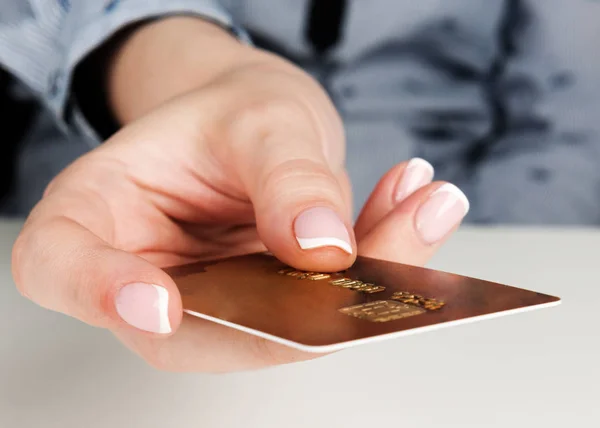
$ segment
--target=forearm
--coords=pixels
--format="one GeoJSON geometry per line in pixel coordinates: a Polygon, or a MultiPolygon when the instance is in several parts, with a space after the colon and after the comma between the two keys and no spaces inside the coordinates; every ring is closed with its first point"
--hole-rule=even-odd
{"type": "Polygon", "coordinates": [[[112,53],[107,62],[106,91],[108,105],[119,124],[125,124],[141,116],[169,99],[199,87],[228,70],[245,62],[256,60],[256,50],[242,43],[225,29],[208,21],[195,17],[170,17],[145,24],[128,33],[112,53]]]}

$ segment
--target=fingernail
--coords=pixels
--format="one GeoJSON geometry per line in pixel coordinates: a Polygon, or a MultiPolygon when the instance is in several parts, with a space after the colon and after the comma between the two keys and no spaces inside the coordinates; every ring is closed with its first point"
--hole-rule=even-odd
{"type": "Polygon", "coordinates": [[[301,213],[295,220],[294,229],[297,241],[302,249],[311,249],[330,246],[337,247],[352,255],[352,248],[348,231],[346,227],[339,217],[333,210],[323,207],[318,207],[309,209],[301,213]]]}
{"type": "Polygon", "coordinates": [[[125,322],[139,329],[150,332],[163,334],[171,332],[171,328],[168,313],[168,305],[169,297],[168,292],[165,288],[160,286],[142,283],[134,283],[125,286],[119,290],[115,300],[116,308],[117,312],[125,322]]]}
{"type": "Polygon", "coordinates": [[[432,181],[434,174],[434,169],[432,165],[424,159],[418,158],[412,158],[409,162],[404,171],[401,179],[397,186],[394,198],[395,202],[398,203],[420,188],[428,184],[432,181]]]}
{"type": "Polygon", "coordinates": [[[461,190],[453,184],[446,183],[432,193],[424,204],[418,210],[416,216],[416,227],[422,238],[426,243],[431,244],[435,243],[444,237],[462,220],[469,210],[469,201],[461,190]]]}

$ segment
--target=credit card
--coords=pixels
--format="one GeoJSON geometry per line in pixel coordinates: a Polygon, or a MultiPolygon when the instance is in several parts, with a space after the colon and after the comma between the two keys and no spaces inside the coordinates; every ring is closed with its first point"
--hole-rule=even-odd
{"type": "Polygon", "coordinates": [[[284,264],[270,254],[260,253],[164,269],[174,280],[182,295],[184,312],[307,352],[325,353],[378,340],[389,339],[439,328],[556,305],[560,303],[560,298],[523,289],[435,270],[368,258],[359,256],[353,266],[343,272],[329,273],[299,271],[284,264]]]}

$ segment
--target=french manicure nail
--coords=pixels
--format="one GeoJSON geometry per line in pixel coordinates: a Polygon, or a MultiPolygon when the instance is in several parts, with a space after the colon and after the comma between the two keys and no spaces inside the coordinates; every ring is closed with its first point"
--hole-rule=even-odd
{"type": "Polygon", "coordinates": [[[168,313],[169,293],[164,287],[143,283],[134,283],[125,286],[119,290],[115,300],[116,309],[121,318],[127,323],[139,329],[150,332],[163,334],[171,332],[171,328],[168,313]]]}
{"type": "Polygon", "coordinates": [[[432,165],[424,159],[418,158],[413,158],[408,163],[404,171],[396,189],[394,199],[397,204],[420,188],[428,184],[432,181],[434,174],[434,169],[432,165]]]}
{"type": "Polygon", "coordinates": [[[426,243],[431,244],[435,243],[443,238],[462,220],[469,210],[469,202],[467,198],[459,188],[452,184],[446,183],[440,187],[430,195],[426,202],[418,209],[416,216],[416,227],[422,238],[426,243]]]}
{"type": "Polygon", "coordinates": [[[323,207],[318,207],[305,210],[296,219],[294,225],[294,230],[296,237],[298,243],[302,249],[311,249],[330,246],[337,247],[350,254],[353,252],[348,231],[346,227],[337,214],[331,209],[323,207]]]}

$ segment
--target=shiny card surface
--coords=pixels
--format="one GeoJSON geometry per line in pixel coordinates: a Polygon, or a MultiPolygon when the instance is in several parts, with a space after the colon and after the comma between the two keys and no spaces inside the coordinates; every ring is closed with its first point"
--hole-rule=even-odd
{"type": "Polygon", "coordinates": [[[203,262],[164,269],[175,281],[182,295],[184,311],[189,314],[247,332],[291,347],[310,352],[329,352],[372,341],[392,338],[424,331],[559,304],[559,298],[531,291],[430,269],[360,257],[350,269],[335,273],[305,272],[290,268],[271,255],[253,254],[208,262],[203,262]]]}

